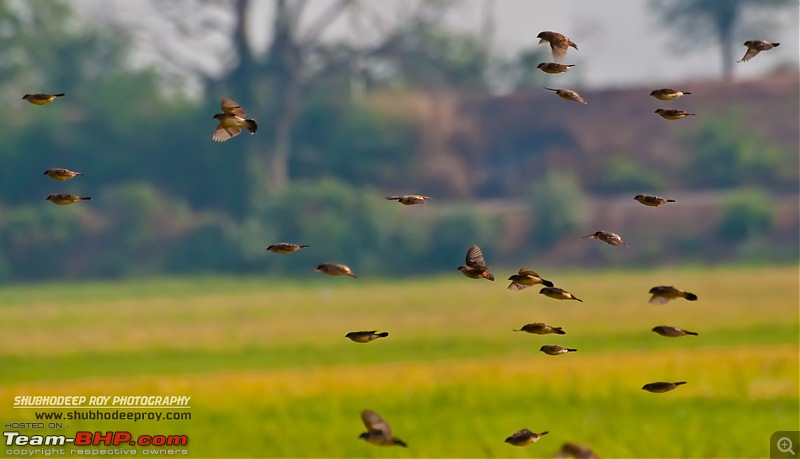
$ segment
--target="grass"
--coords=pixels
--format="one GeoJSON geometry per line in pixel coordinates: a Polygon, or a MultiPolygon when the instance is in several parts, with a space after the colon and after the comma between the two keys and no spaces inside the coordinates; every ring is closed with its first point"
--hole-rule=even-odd
{"type": "Polygon", "coordinates": [[[566,440],[587,444],[603,457],[767,457],[768,439],[775,430],[800,430],[800,362],[797,267],[763,269],[725,268],[596,273],[547,273],[556,283],[584,299],[584,303],[551,300],[536,293],[537,289],[508,293],[503,282],[470,281],[457,275],[423,280],[379,281],[319,278],[310,282],[223,278],[148,280],[108,283],[19,286],[0,289],[0,418],[5,421],[31,421],[32,413],[11,408],[13,395],[120,394],[191,395],[193,420],[186,422],[73,422],[67,431],[129,429],[135,433],[189,435],[191,454],[202,457],[550,457],[566,440]],[[363,429],[357,413],[366,407],[380,411],[410,448],[377,448],[356,439],[363,429]],[[647,290],[655,285],[673,285],[699,294],[699,302],[674,301],[661,307],[647,304],[647,290]],[[522,427],[551,432],[539,442],[523,449],[505,445],[501,440],[522,427]],[[534,320],[564,327],[568,334],[539,336],[510,331],[534,320]],[[368,344],[354,344],[343,337],[347,331],[378,328],[391,336],[368,344]],[[686,380],[688,384],[663,395],[641,391],[642,384],[660,380],[686,380]],[[661,323],[700,332],[699,337],[663,338],[649,331],[661,323]],[[560,344],[579,349],[577,353],[553,357],[537,352],[540,344],[560,344]]]}

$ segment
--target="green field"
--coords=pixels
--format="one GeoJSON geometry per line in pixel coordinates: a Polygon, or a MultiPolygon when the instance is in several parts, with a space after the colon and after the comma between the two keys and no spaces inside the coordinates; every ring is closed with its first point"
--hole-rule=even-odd
{"type": "Polygon", "coordinates": [[[505,291],[507,273],[499,270],[497,283],[467,279],[457,273],[432,279],[380,280],[318,277],[306,282],[265,278],[208,278],[11,286],[0,289],[0,421],[33,421],[32,410],[12,409],[14,395],[191,395],[192,421],[140,422],[72,422],[61,434],[80,430],[130,430],[134,433],[189,435],[192,457],[551,457],[565,441],[587,444],[602,457],[768,457],[770,435],[777,430],[800,430],[800,345],[798,268],[779,268],[677,268],[621,273],[568,272],[543,274],[586,302],[552,300],[537,294],[538,288],[517,292],[505,291]],[[364,430],[357,413],[366,407],[381,413],[410,448],[378,448],[357,439],[364,430]],[[647,290],[654,285],[673,285],[698,294],[699,302],[677,300],[662,306],[649,305],[647,290]],[[519,449],[503,443],[504,438],[522,427],[551,433],[535,444],[519,449]],[[563,327],[568,334],[539,336],[511,331],[535,320],[563,327]],[[389,338],[358,345],[344,338],[346,331],[375,329],[390,332],[389,338]],[[663,338],[649,330],[662,323],[700,332],[699,337],[663,338]],[[655,395],[641,390],[643,383],[662,381],[689,381],[673,392],[655,395]],[[537,352],[541,344],[562,344],[579,352],[553,357],[537,352]]]}

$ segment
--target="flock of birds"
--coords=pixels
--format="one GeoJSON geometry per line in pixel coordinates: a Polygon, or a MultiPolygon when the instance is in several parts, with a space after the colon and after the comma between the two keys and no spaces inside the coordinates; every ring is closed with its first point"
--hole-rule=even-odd
{"type": "MultiPolygon", "coordinates": [[[[225,96],[221,103],[221,112],[212,117],[218,122],[212,137],[215,142],[224,142],[239,135],[244,129],[255,135],[259,124],[253,119],[248,119],[243,108],[231,98],[225,96]]],[[[509,290],[516,291],[542,284],[539,293],[553,299],[583,301],[570,292],[556,286],[531,269],[523,267],[510,278],[509,290]]],[[[374,410],[364,410],[359,414],[367,430],[358,437],[373,445],[407,447],[406,443],[393,435],[390,425],[374,410]]],[[[549,43],[555,62],[542,62],[536,67],[549,75],[567,72],[574,65],[559,63],[566,55],[569,48],[578,49],[577,45],[565,35],[550,31],[538,33],[539,43],[549,43]]],[[[472,279],[496,280],[479,247],[474,245],[467,250],[465,264],[456,268],[465,276],[472,279]]],[[[651,304],[664,304],[679,297],[693,302],[698,299],[697,295],[671,286],[655,286],[649,290],[651,304]]],[[[516,446],[525,446],[536,442],[549,432],[536,433],[524,427],[505,439],[506,443],[516,446]]],[[[555,457],[596,458],[596,454],[586,446],[573,443],[565,443],[555,457]]],[[[780,44],[763,40],[751,40],[744,43],[747,50],[740,62],[750,60],[761,52],[771,50],[780,44]]],[[[537,335],[566,334],[563,328],[537,322],[527,324],[516,330],[537,335]]],[[[357,277],[349,266],[337,263],[321,263],[314,271],[333,276],[357,277]]],[[[379,338],[387,337],[389,333],[372,330],[348,332],[345,337],[357,343],[368,343],[379,338]]],[[[597,231],[582,238],[595,239],[613,246],[628,246],[619,235],[608,231],[597,231]]],[[[673,382],[660,381],[646,384],[641,389],[655,393],[669,392],[686,383],[685,381],[673,382]]],[[[62,193],[48,195],[46,200],[58,205],[68,205],[93,198],[62,193]]],[[[285,242],[268,245],[266,250],[278,254],[289,254],[311,246],[285,242]]],[[[653,332],[665,337],[680,337],[699,333],[665,325],[653,327],[653,332]]],[[[408,206],[427,203],[431,197],[420,195],[385,196],[385,198],[408,206]]],[[[668,88],[652,90],[651,95],[659,100],[670,101],[692,93],[668,88]]],[[[633,198],[647,207],[657,207],[676,200],[640,193],[633,198]]],[[[54,168],[44,171],[45,175],[55,180],[64,181],[84,174],[64,168],[54,168]]],[[[36,105],[45,105],[66,94],[25,94],[22,99],[36,105]]],[[[562,88],[544,88],[564,99],[586,104],[585,100],[574,90],[562,88]]],[[[669,121],[696,115],[682,110],[658,108],[655,112],[669,121]]],[[[553,357],[578,350],[557,345],[541,345],[540,351],[553,357]]]]}

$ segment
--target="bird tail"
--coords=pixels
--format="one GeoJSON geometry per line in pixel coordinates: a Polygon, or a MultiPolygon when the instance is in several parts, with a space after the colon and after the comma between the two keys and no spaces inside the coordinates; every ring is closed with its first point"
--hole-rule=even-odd
{"type": "Polygon", "coordinates": [[[543,88],[551,91],[557,91],[559,90],[551,88],[545,87],[543,88]]]}
{"type": "Polygon", "coordinates": [[[689,92],[683,92],[684,95],[690,95],[693,93],[689,92]]]}
{"type": "Polygon", "coordinates": [[[311,246],[309,245],[301,245],[298,247],[303,248],[307,248],[311,246]]]}
{"type": "Polygon", "coordinates": [[[513,330],[511,331],[517,332],[524,331],[521,329],[517,330],[513,330]]]}
{"type": "Polygon", "coordinates": [[[572,298],[572,299],[576,300],[580,302],[582,302],[584,301],[578,298],[573,295],[572,298]]]}
{"type": "Polygon", "coordinates": [[[407,444],[403,441],[398,438],[394,437],[392,439],[392,444],[395,445],[403,447],[407,447],[407,444]]]}
{"type": "Polygon", "coordinates": [[[673,203],[671,202],[676,202],[676,200],[672,199],[667,199],[666,202],[673,203]]]}
{"type": "Polygon", "coordinates": [[[684,332],[688,335],[698,336],[698,333],[694,332],[686,331],[684,332]]]}
{"type": "Polygon", "coordinates": [[[388,200],[396,200],[398,201],[402,198],[398,196],[386,196],[385,199],[388,200]]]}
{"type": "Polygon", "coordinates": [[[684,295],[683,295],[685,299],[691,301],[695,301],[698,299],[697,295],[696,295],[692,293],[684,292],[684,295]]]}
{"type": "Polygon", "coordinates": [[[554,287],[554,284],[550,281],[543,279],[542,280],[542,284],[546,286],[547,287],[554,287]]]}
{"type": "Polygon", "coordinates": [[[357,276],[355,274],[349,273],[347,275],[353,278],[357,278],[357,276]]]}
{"type": "MultiPolygon", "coordinates": [[[[64,93],[60,93],[58,94],[54,94],[55,97],[61,97],[66,95],[64,93]]],[[[772,45],[776,46],[779,44],[774,44],[772,45]]]]}
{"type": "Polygon", "coordinates": [[[545,431],[538,434],[541,436],[542,436],[550,433],[548,432],[550,431],[545,431]]]}
{"type": "Polygon", "coordinates": [[[79,175],[84,175],[84,174],[80,172],[76,172],[75,174],[76,176],[79,175]]]}
{"type": "Polygon", "coordinates": [[[674,382],[673,384],[677,386],[686,384],[686,382],[684,381],[680,382],[674,382]]]}
{"type": "Polygon", "coordinates": [[[253,119],[249,119],[247,120],[246,121],[247,125],[247,129],[252,133],[250,134],[255,134],[257,131],[258,127],[257,122],[253,119]]]}
{"type": "Polygon", "coordinates": [[[93,198],[89,197],[81,197],[78,199],[83,200],[90,200],[93,198]]]}
{"type": "Polygon", "coordinates": [[[686,116],[696,116],[696,114],[690,113],[686,113],[686,116]]]}
{"type": "Polygon", "coordinates": [[[381,337],[388,337],[389,333],[387,332],[383,332],[381,333],[377,333],[376,336],[381,337]]]}
{"type": "Polygon", "coordinates": [[[773,47],[778,47],[780,44],[781,43],[771,43],[773,47]]]}
{"type": "Polygon", "coordinates": [[[577,349],[567,348],[566,351],[569,352],[577,352],[577,349]]]}
{"type": "Polygon", "coordinates": [[[553,331],[557,334],[562,335],[566,334],[566,332],[564,332],[562,327],[552,327],[553,331]]]}

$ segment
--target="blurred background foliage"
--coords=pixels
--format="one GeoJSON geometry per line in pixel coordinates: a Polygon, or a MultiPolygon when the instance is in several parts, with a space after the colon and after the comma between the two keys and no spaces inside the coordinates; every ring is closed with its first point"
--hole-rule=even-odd
{"type": "MultiPolygon", "coordinates": [[[[156,67],[129,66],[135,30],[109,17],[107,23],[83,21],[67,2],[0,2],[0,94],[7,108],[0,113],[0,194],[0,281],[209,273],[309,274],[319,262],[347,262],[354,270],[393,276],[455,270],[469,245],[480,244],[490,264],[541,263],[558,266],[668,262],[797,262],[798,234],[796,211],[798,185],[797,148],[752,128],[746,112],[737,103],[715,116],[704,116],[680,130],[660,130],[677,150],[664,157],[637,150],[640,146],[591,149],[592,137],[567,130],[531,129],[536,122],[491,110],[495,103],[511,107],[548,80],[534,66],[549,59],[544,47],[532,47],[510,57],[496,54],[482,35],[444,29],[440,19],[453,2],[426,1],[367,46],[319,40],[298,30],[303,2],[276,1],[273,28],[264,52],[245,35],[250,2],[242,0],[209,6],[229,15],[227,31],[235,57],[223,73],[182,66],[199,81],[201,97],[188,97],[185,78],[156,67]],[[217,144],[210,140],[221,96],[235,97],[261,125],[260,133],[217,144]],[[694,210],[680,217],[694,224],[672,230],[630,199],[637,193],[682,194],[679,203],[694,210]],[[578,239],[603,224],[635,241],[627,253],[612,253],[578,239]],[[312,245],[311,249],[284,258],[264,252],[265,247],[280,240],[312,245]],[[383,195],[423,193],[435,198],[425,206],[405,207],[383,200],[383,195]],[[92,196],[93,201],[57,208],[43,198],[59,191],[92,196]],[[45,107],[29,106],[19,98],[33,92],[66,92],[67,96],[45,107]],[[66,167],[86,174],[65,183],[41,176],[50,167],[66,167]],[[464,104],[483,104],[484,117],[470,116],[464,104]],[[500,122],[506,130],[492,136],[487,125],[500,122]],[[711,200],[694,202],[693,191],[711,200]],[[626,206],[604,207],[612,199],[626,206]]],[[[162,10],[167,19],[203,2],[175,1],[162,10]]],[[[208,21],[187,16],[183,41],[208,21]]],[[[342,14],[349,3],[337,3],[342,14]]]]}

